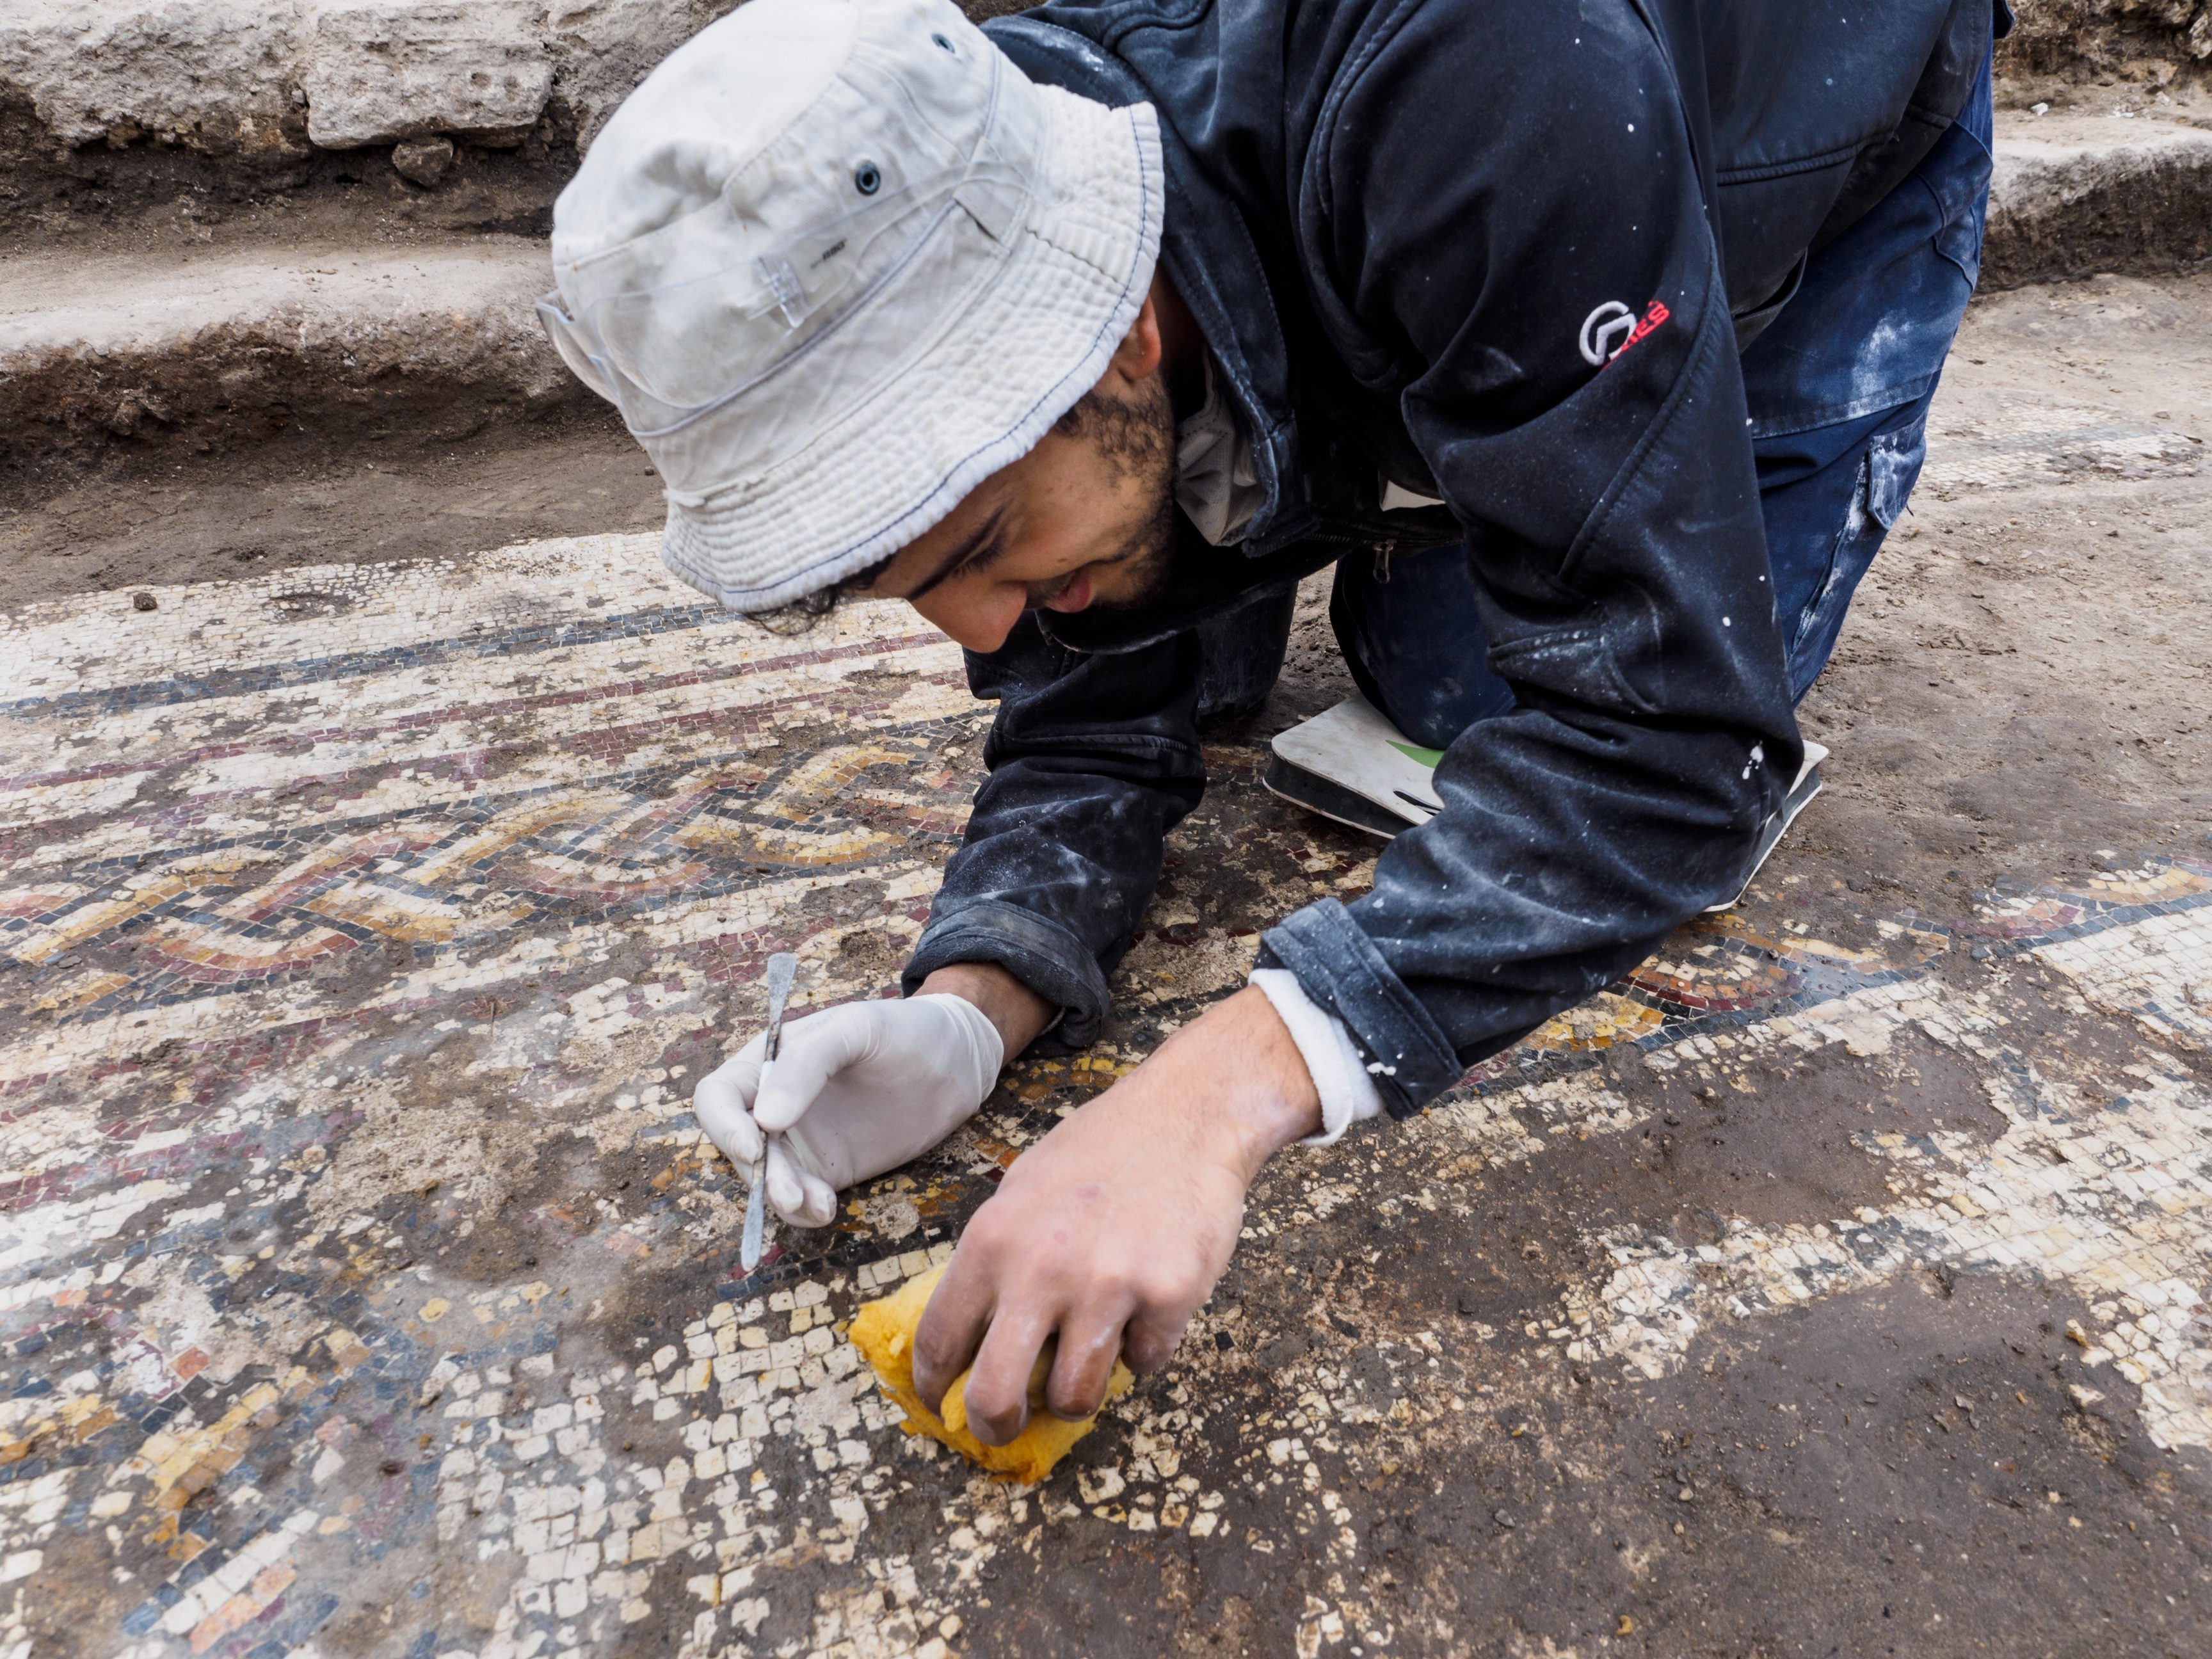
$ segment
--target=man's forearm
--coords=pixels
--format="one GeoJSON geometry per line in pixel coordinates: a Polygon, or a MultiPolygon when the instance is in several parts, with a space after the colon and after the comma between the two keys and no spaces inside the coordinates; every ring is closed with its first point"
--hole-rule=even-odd
{"type": "Polygon", "coordinates": [[[1170,1093],[1187,1101],[1222,1163],[1238,1170],[1247,1184],[1273,1153],[1323,1128],[1319,1093],[1290,1030],[1260,988],[1249,986],[1214,1005],[1163,1044],[1145,1065],[1166,1076],[1170,1093]]]}
{"type": "MultiPolygon", "coordinates": [[[[1158,885],[1165,835],[1203,796],[1206,773],[1193,715],[1200,665],[1194,636],[1181,636],[1133,653],[1071,654],[1043,636],[1034,614],[1023,618],[1000,652],[967,657],[971,691],[998,702],[989,746],[991,769],[976,793],[961,848],[951,859],[902,981],[911,994],[941,969],[988,959],[1035,989],[1064,1021],[1056,1032],[1076,1048],[1097,1039],[1112,1001],[1106,981],[1158,885]]],[[[1011,1031],[1025,1042],[1036,1031],[1011,1031]]]]}
{"type": "Polygon", "coordinates": [[[921,994],[946,994],[959,996],[976,1007],[997,1029],[1004,1048],[1004,1063],[1011,1063],[1043,1031],[1054,1015],[1052,1004],[1002,967],[988,963],[956,963],[931,972],[919,989],[921,994]]]}
{"type": "MultiPolygon", "coordinates": [[[[1225,1142],[1235,1143],[1247,1179],[1280,1146],[1321,1129],[1318,1096],[1297,1045],[1284,1022],[1257,990],[1249,988],[1203,1016],[1170,1056],[1170,1064],[1183,1060],[1189,1044],[1196,1041],[1202,1060],[1185,1084],[1218,1119],[1225,1142]]],[[[935,971],[924,981],[921,993],[958,995],[977,1008],[1000,1032],[1006,1063],[1017,1058],[1051,1021],[1052,1005],[995,963],[957,963],[935,971]]]]}

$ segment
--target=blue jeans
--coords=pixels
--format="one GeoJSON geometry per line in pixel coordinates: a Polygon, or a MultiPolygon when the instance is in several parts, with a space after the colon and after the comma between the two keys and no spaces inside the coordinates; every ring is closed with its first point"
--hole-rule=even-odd
{"type": "MultiPolygon", "coordinates": [[[[1810,256],[1796,293],[1741,358],[1773,585],[1793,696],[1801,700],[1831,658],[1854,592],[1905,503],[1924,459],[1926,414],[1978,276],[1991,164],[1991,86],[1986,68],[1965,110],[1914,173],[1839,238],[1810,256]]],[[[1510,709],[1514,694],[1468,643],[1486,639],[1474,575],[1463,550],[1448,547],[1396,559],[1352,558],[1338,565],[1331,618],[1352,674],[1365,696],[1418,743],[1443,749],[1471,723],[1510,709]]],[[[1282,594],[1274,626],[1259,629],[1243,614],[1200,631],[1206,657],[1200,717],[1221,718],[1256,706],[1274,682],[1294,596],[1282,594]]]]}

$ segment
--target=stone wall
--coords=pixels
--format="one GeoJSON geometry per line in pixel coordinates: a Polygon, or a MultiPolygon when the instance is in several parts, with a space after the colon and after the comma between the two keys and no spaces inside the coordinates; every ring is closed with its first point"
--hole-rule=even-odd
{"type": "Polygon", "coordinates": [[[0,0],[0,88],[28,106],[49,139],[66,146],[154,144],[219,155],[299,157],[313,149],[349,149],[434,134],[512,146],[544,122],[551,135],[587,140],[646,72],[678,43],[732,8],[732,0],[0,0]]]}
{"type": "MultiPolygon", "coordinates": [[[[188,191],[297,190],[320,174],[342,174],[374,159],[356,154],[415,140],[507,154],[514,201],[544,202],[622,100],[669,50],[731,9],[736,0],[0,0],[0,222],[34,216],[58,198],[104,190],[112,210],[188,191]]],[[[2203,76],[2212,58],[2212,0],[2019,0],[2020,25],[2000,52],[2007,101],[2024,106],[2061,87],[2171,82],[2203,76]]],[[[1020,0],[964,0],[978,18],[1015,9],[1020,0]]],[[[523,228],[505,211],[492,216],[505,228],[523,228]]]]}
{"type": "Polygon", "coordinates": [[[476,157],[486,227],[531,230],[592,136],[648,70],[685,38],[732,9],[725,0],[0,0],[0,226],[27,228],[114,216],[178,200],[219,204],[375,177],[392,146],[410,142],[463,145],[476,157]]]}
{"type": "MultiPolygon", "coordinates": [[[[209,206],[388,180],[383,161],[395,145],[428,145],[434,173],[459,146],[468,153],[471,206],[448,201],[447,219],[482,228],[541,231],[545,208],[599,129],[645,75],[681,42],[732,9],[738,0],[0,0],[0,230],[63,230],[194,198],[209,206]]],[[[978,19],[1018,8],[1018,0],[965,0],[978,19]]],[[[403,154],[399,173],[416,179],[403,154]]]]}
{"type": "Polygon", "coordinates": [[[1998,71],[2016,101],[2025,103],[2060,86],[2130,82],[2164,86],[2181,78],[2203,78],[2212,58],[2212,4],[2202,0],[2011,0],[2017,21],[2013,33],[1997,48],[1998,71]]]}

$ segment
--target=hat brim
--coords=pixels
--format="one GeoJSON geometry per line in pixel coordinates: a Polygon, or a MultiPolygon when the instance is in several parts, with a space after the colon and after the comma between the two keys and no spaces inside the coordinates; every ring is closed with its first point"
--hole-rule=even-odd
{"type": "Polygon", "coordinates": [[[993,276],[926,350],[851,410],[765,474],[694,501],[672,501],[661,549],[665,565],[677,577],[733,610],[757,611],[781,607],[871,568],[933,528],[984,479],[1024,456],[1101,377],[1141,307],[1158,254],[1164,190],[1156,116],[1147,104],[1114,109],[1054,88],[1042,88],[1050,171],[1064,187],[1033,207],[993,276]]]}

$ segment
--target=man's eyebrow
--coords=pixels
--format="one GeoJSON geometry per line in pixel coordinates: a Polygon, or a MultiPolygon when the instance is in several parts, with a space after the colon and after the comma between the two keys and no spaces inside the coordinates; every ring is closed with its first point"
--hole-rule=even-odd
{"type": "Polygon", "coordinates": [[[997,555],[996,539],[1005,509],[1002,504],[961,545],[952,550],[933,574],[900,598],[910,603],[923,597],[963,567],[972,562],[981,563],[997,555]]]}

